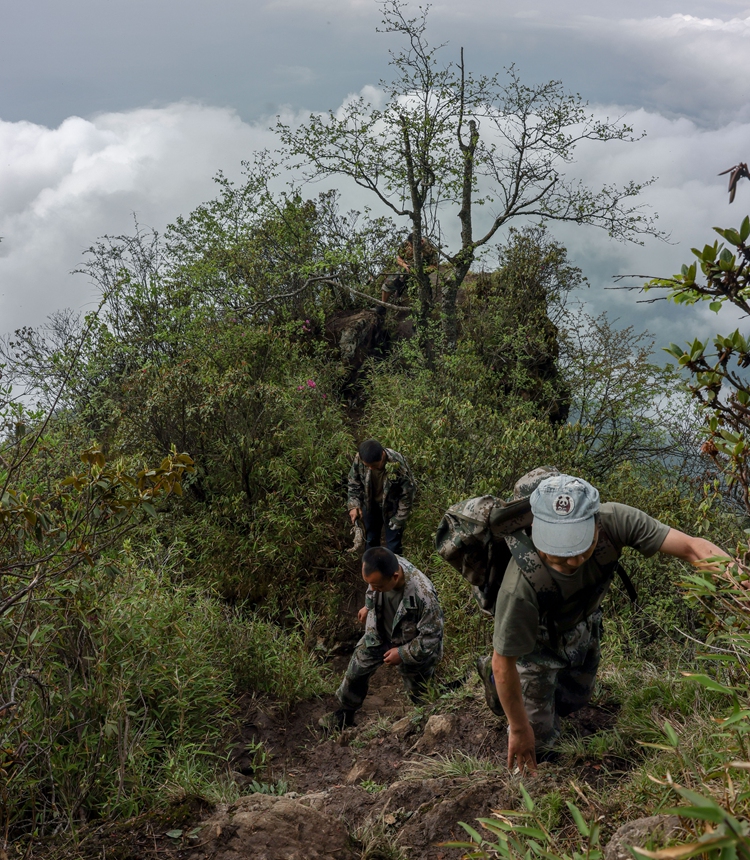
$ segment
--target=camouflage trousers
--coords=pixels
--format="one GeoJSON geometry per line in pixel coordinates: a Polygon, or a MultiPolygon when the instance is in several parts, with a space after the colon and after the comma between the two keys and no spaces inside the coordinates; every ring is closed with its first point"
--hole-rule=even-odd
{"type": "MultiPolygon", "coordinates": [[[[371,677],[383,663],[384,654],[393,647],[390,643],[373,647],[360,642],[353,653],[343,679],[336,693],[336,697],[341,707],[348,710],[356,710],[360,708],[367,694],[371,677]]],[[[423,694],[427,683],[434,673],[438,659],[414,665],[399,664],[398,670],[402,678],[405,689],[412,701],[418,702],[423,694]]]]}
{"type": "Polygon", "coordinates": [[[555,649],[550,647],[550,642],[539,640],[533,652],[517,661],[525,709],[535,734],[537,752],[552,749],[560,734],[559,719],[585,706],[591,698],[601,654],[600,647],[602,619],[601,610],[596,612],[570,630],[559,634],[555,649]]]}

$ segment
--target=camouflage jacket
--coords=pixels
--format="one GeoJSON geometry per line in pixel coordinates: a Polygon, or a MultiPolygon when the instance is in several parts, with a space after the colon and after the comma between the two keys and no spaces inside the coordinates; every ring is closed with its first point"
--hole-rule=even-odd
{"type": "MultiPolygon", "coordinates": [[[[416,484],[406,459],[399,453],[386,447],[387,461],[386,459],[382,506],[384,521],[388,523],[390,529],[399,530],[403,528],[411,510],[416,489],[416,484]]],[[[368,508],[371,502],[371,471],[361,460],[358,454],[354,458],[348,477],[348,491],[347,508],[368,508]]]]}
{"type": "MultiPolygon", "coordinates": [[[[403,557],[396,556],[406,579],[401,601],[394,618],[390,643],[398,648],[399,655],[406,666],[429,662],[437,662],[443,655],[443,615],[434,586],[429,578],[403,557]]],[[[382,617],[383,595],[368,588],[365,597],[365,605],[368,610],[365,632],[361,641],[370,648],[384,644],[379,622],[382,617]]]]}

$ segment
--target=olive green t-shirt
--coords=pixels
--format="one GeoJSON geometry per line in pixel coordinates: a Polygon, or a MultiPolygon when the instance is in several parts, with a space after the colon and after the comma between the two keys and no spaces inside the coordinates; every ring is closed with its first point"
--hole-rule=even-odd
{"type": "Polygon", "coordinates": [[[394,618],[403,597],[403,589],[400,590],[394,589],[382,594],[383,624],[383,631],[388,640],[392,635],[394,618]]]}
{"type": "MultiPolygon", "coordinates": [[[[533,651],[538,637],[540,622],[537,594],[512,558],[507,567],[496,601],[493,643],[494,651],[503,656],[523,657],[533,651]]],[[[603,503],[599,511],[600,524],[618,551],[625,547],[633,547],[646,557],[653,556],[659,549],[671,528],[638,509],[620,503],[603,503]]],[[[598,580],[596,562],[591,558],[571,574],[564,574],[548,568],[552,577],[561,590],[563,601],[579,590],[586,589],[598,580]]]]}
{"type": "Polygon", "coordinates": [[[379,504],[383,502],[383,496],[385,476],[385,468],[380,469],[370,469],[370,489],[372,502],[379,504]]]}

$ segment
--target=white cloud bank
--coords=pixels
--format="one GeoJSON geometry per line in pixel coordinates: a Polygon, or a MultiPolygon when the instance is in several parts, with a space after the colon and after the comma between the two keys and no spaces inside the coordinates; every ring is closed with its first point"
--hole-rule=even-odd
{"type": "Polygon", "coordinates": [[[0,206],[0,331],[8,332],[22,325],[38,325],[57,308],[89,309],[96,298],[83,276],[68,274],[82,261],[82,253],[101,235],[132,231],[134,213],[142,224],[162,229],[179,214],[184,214],[214,194],[213,175],[223,167],[230,176],[239,173],[240,161],[251,157],[253,152],[273,143],[273,135],[264,126],[243,123],[232,110],[179,102],[165,108],[103,114],[90,120],[72,116],[54,130],[26,122],[0,122],[0,185],[3,189],[0,206]]]}
{"type": "MultiPolygon", "coordinates": [[[[275,142],[266,122],[256,125],[242,122],[232,110],[179,102],[165,108],[105,114],[89,120],[72,117],[54,129],[23,122],[0,122],[0,185],[4,189],[0,205],[0,333],[25,325],[41,325],[49,313],[64,306],[87,311],[97,299],[83,276],[69,274],[81,261],[83,251],[101,235],[132,231],[134,211],[141,223],[159,229],[214,195],[213,175],[221,168],[231,176],[240,175],[240,161],[275,142]]],[[[640,329],[649,328],[662,340],[680,340],[721,327],[707,309],[686,311],[662,305],[636,305],[633,294],[606,292],[602,289],[616,273],[670,274],[690,257],[690,246],[713,240],[712,225],[736,226],[750,209],[750,182],[740,186],[735,203],[729,208],[725,181],[715,174],[749,156],[750,123],[733,122],[717,129],[705,129],[686,119],[676,120],[639,110],[623,117],[637,129],[646,128],[649,137],[633,145],[610,144],[586,148],[573,168],[582,179],[594,185],[660,176],[658,183],[644,193],[644,199],[661,215],[660,227],[671,232],[676,247],[649,240],[644,248],[613,243],[599,230],[552,226],[593,284],[584,296],[595,312],[605,308],[640,329]]],[[[345,196],[347,206],[373,203],[350,189],[345,196]]],[[[602,113],[621,115],[615,105],[602,113]]],[[[323,189],[314,185],[311,195],[323,189]]]]}

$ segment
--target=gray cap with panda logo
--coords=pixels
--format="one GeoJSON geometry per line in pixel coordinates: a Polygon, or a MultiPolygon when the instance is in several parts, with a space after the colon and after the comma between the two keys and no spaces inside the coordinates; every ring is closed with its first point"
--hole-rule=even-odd
{"type": "Polygon", "coordinates": [[[583,554],[591,547],[594,538],[596,519],[600,506],[599,491],[583,479],[568,475],[560,474],[543,480],[531,495],[530,502],[533,515],[532,540],[537,550],[559,557],[571,557],[583,554]]]}

